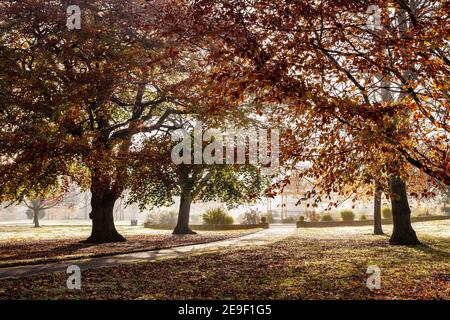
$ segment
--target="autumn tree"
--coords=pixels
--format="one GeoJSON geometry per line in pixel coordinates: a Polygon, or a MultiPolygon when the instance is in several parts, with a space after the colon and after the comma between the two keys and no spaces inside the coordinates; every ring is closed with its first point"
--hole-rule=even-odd
{"type": "Polygon", "coordinates": [[[448,4],[437,1],[304,1],[300,2],[280,1],[202,1],[186,2],[182,9],[176,7],[176,16],[168,5],[163,15],[168,29],[174,33],[191,35],[190,41],[209,49],[207,58],[212,67],[205,71],[208,82],[210,104],[232,109],[244,99],[253,98],[257,110],[259,105],[272,106],[272,111],[267,114],[274,122],[286,125],[283,144],[285,165],[309,162],[310,166],[302,174],[314,179],[318,187],[309,194],[319,202],[333,193],[342,193],[351,185],[355,191],[359,186],[374,182],[391,198],[394,220],[394,230],[390,240],[391,244],[417,244],[418,240],[411,226],[406,184],[409,167],[413,166],[424,172],[435,181],[450,185],[448,105],[449,49],[446,37],[449,31],[448,4]],[[369,25],[369,5],[377,5],[380,10],[380,26],[369,25]],[[379,98],[383,90],[393,97],[388,101],[379,98]],[[179,22],[179,17],[188,13],[192,20],[179,22]]]}
{"type": "Polygon", "coordinates": [[[33,220],[34,227],[40,227],[39,220],[40,219],[44,218],[45,214],[45,210],[55,207],[59,203],[59,199],[54,198],[48,199],[35,198],[33,199],[24,199],[23,204],[29,209],[25,212],[28,218],[33,220]]]}
{"type": "Polygon", "coordinates": [[[145,133],[164,132],[174,128],[171,118],[176,114],[185,112],[188,107],[177,99],[176,90],[188,77],[173,40],[158,33],[145,1],[131,1],[111,0],[91,1],[85,0],[75,1],[81,8],[81,29],[69,30],[67,26],[67,1],[30,0],[26,1],[1,1],[0,6],[0,78],[2,85],[0,92],[0,195],[10,200],[21,201],[30,195],[46,188],[63,176],[92,192],[91,203],[92,235],[85,241],[95,243],[126,240],[116,230],[113,219],[113,208],[116,201],[129,185],[129,164],[136,155],[135,148],[138,139],[145,139],[145,133]]]}
{"type": "MultiPolygon", "coordinates": [[[[135,162],[132,177],[141,183],[131,183],[131,202],[140,202],[140,207],[153,206],[158,207],[172,205],[175,197],[180,197],[179,210],[177,224],[173,232],[175,234],[195,234],[189,227],[190,210],[192,202],[201,201],[221,201],[231,207],[257,200],[269,185],[269,177],[262,174],[260,166],[246,163],[240,164],[233,163],[229,164],[224,161],[219,161],[212,163],[194,163],[194,137],[192,128],[186,131],[183,140],[163,140],[160,136],[157,142],[148,141],[140,158],[135,162]],[[187,162],[176,163],[173,157],[183,157],[187,162]],[[192,142],[192,149],[176,147],[185,146],[186,138],[190,148],[192,142]],[[159,166],[152,165],[157,162],[159,166]],[[191,157],[189,161],[186,156],[191,157]]],[[[210,141],[201,141],[204,151],[204,155],[208,153],[208,146],[216,142],[212,136],[210,141]]],[[[231,156],[223,149],[223,157],[231,156]]],[[[208,155],[213,155],[217,149],[213,149],[208,155]]],[[[234,158],[236,150],[232,149],[234,158]]],[[[217,147],[224,149],[224,145],[217,147]]]]}
{"type": "Polygon", "coordinates": [[[78,194],[74,189],[67,185],[62,184],[58,184],[57,186],[52,188],[45,193],[37,194],[31,194],[25,199],[22,202],[23,205],[29,209],[26,212],[27,217],[33,220],[34,227],[40,227],[39,220],[45,217],[46,210],[59,207],[61,208],[74,206],[76,202],[78,194]]]}

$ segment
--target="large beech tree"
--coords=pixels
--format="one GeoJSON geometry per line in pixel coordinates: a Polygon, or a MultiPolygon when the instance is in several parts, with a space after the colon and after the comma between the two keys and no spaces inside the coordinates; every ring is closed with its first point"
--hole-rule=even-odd
{"type": "Polygon", "coordinates": [[[204,99],[213,107],[219,105],[230,109],[251,96],[258,105],[273,105],[273,111],[268,114],[274,122],[286,124],[291,130],[285,132],[283,145],[286,165],[308,162],[312,165],[302,172],[304,176],[314,178],[318,187],[309,193],[319,201],[333,193],[344,193],[350,185],[354,191],[363,183],[375,183],[392,198],[394,228],[390,244],[414,244],[419,243],[410,224],[410,211],[407,199],[406,183],[411,165],[424,172],[434,181],[450,185],[450,166],[448,148],[450,139],[448,118],[450,110],[448,95],[450,73],[448,35],[450,29],[448,4],[441,1],[405,1],[401,0],[357,1],[279,1],[201,0],[196,1],[174,1],[185,5],[176,7],[169,1],[161,14],[169,31],[189,37],[190,42],[209,50],[207,54],[211,67],[205,70],[210,94],[204,99]],[[375,27],[366,21],[378,21],[368,9],[370,5],[379,7],[381,24],[375,27]],[[388,101],[380,98],[383,89],[394,97],[388,101]],[[193,19],[182,19],[186,14],[193,19]]]}
{"type": "Polygon", "coordinates": [[[46,188],[64,175],[92,192],[91,208],[92,234],[86,241],[96,243],[126,240],[116,231],[113,220],[113,206],[128,184],[128,163],[137,156],[136,145],[145,137],[144,133],[167,131],[174,128],[172,117],[187,110],[176,97],[176,88],[187,79],[187,74],[170,39],[157,33],[150,12],[142,5],[145,1],[102,0],[98,1],[82,0],[75,2],[81,9],[81,30],[67,30],[67,1],[30,0],[26,1],[3,1],[0,5],[0,80],[2,84],[0,91],[0,192],[3,199],[21,201],[30,194],[46,188]],[[145,29],[139,12],[146,14],[145,29]]]}

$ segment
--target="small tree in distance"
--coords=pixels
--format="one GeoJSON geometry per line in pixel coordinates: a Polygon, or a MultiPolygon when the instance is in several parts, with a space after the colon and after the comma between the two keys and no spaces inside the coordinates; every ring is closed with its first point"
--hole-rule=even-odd
{"type": "Polygon", "coordinates": [[[40,227],[39,220],[45,217],[45,210],[49,209],[58,205],[61,199],[60,197],[51,198],[47,199],[42,199],[38,197],[36,198],[23,200],[23,204],[29,209],[25,211],[28,218],[33,220],[34,226],[36,228],[40,227]]]}
{"type": "Polygon", "coordinates": [[[67,180],[58,180],[57,184],[45,192],[46,193],[34,194],[26,199],[21,203],[29,209],[25,212],[28,218],[33,220],[34,226],[36,228],[40,227],[39,219],[45,218],[46,210],[59,206],[69,206],[74,205],[79,194],[77,191],[70,187],[67,180]]]}

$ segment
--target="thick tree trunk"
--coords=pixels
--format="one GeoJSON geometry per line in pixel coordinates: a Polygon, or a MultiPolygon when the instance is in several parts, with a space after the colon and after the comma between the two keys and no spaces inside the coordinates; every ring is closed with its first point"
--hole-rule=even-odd
{"type": "Polygon", "coordinates": [[[406,189],[406,185],[399,177],[391,176],[389,182],[391,194],[391,198],[393,221],[393,231],[389,243],[393,245],[415,245],[420,244],[415,232],[412,227],[410,218],[411,212],[408,202],[406,189]]]}
{"type": "Polygon", "coordinates": [[[189,227],[190,208],[191,206],[192,201],[192,197],[188,195],[182,195],[180,199],[180,203],[178,219],[177,224],[173,232],[173,234],[196,234],[196,232],[192,231],[189,227]]]}
{"type": "Polygon", "coordinates": [[[113,213],[114,205],[118,197],[113,192],[109,191],[98,193],[92,190],[91,206],[92,210],[89,217],[92,219],[92,229],[91,236],[83,242],[90,243],[97,243],[118,242],[127,241],[124,237],[117,232],[114,223],[113,213]]]}
{"type": "Polygon", "coordinates": [[[381,235],[385,234],[383,232],[381,218],[381,189],[380,191],[376,185],[374,195],[374,234],[377,235],[381,235]]]}
{"type": "Polygon", "coordinates": [[[36,207],[34,210],[33,208],[33,217],[34,227],[36,228],[40,227],[39,220],[39,211],[36,207]]]}

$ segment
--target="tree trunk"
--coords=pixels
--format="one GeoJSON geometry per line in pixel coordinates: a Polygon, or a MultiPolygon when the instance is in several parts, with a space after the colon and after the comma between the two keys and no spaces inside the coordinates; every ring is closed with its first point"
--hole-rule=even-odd
{"type": "Polygon", "coordinates": [[[381,190],[376,186],[375,185],[374,200],[374,234],[377,235],[381,235],[385,234],[383,232],[381,218],[381,190]]]}
{"type": "Polygon", "coordinates": [[[88,243],[122,242],[127,240],[123,236],[118,233],[115,227],[113,213],[114,205],[118,197],[111,191],[107,191],[100,193],[91,189],[92,194],[91,201],[91,206],[92,210],[89,217],[92,219],[92,229],[91,236],[83,242],[88,243]]]}
{"type": "Polygon", "coordinates": [[[196,232],[192,231],[189,227],[190,208],[191,206],[192,201],[192,197],[188,195],[182,194],[180,199],[180,203],[178,219],[177,224],[173,232],[173,234],[196,234],[196,232]]]}
{"type": "Polygon", "coordinates": [[[406,188],[406,184],[399,177],[391,176],[389,180],[389,184],[391,193],[391,198],[393,222],[393,231],[389,243],[392,245],[416,245],[421,243],[417,238],[416,234],[412,227],[410,217],[411,213],[408,202],[406,188]]]}
{"type": "Polygon", "coordinates": [[[40,227],[39,220],[39,210],[38,208],[34,208],[33,211],[33,217],[34,227],[36,228],[40,227]]]}

